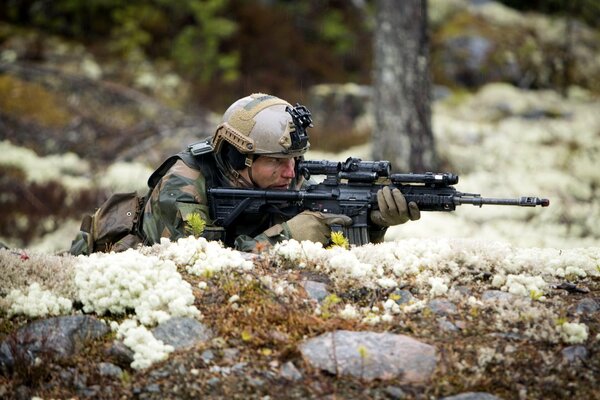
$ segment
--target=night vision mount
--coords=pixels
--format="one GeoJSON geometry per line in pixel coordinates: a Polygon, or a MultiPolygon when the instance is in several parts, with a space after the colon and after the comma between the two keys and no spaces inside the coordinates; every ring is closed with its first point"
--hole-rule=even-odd
{"type": "Polygon", "coordinates": [[[291,115],[295,129],[289,134],[292,142],[290,150],[296,150],[305,149],[308,144],[308,134],[305,128],[312,127],[312,123],[311,112],[304,106],[297,103],[295,107],[287,106],[286,111],[291,115]]]}

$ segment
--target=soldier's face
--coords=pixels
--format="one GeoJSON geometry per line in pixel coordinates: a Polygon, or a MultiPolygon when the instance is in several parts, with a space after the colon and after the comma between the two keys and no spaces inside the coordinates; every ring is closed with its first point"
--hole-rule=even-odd
{"type": "MultiPolygon", "coordinates": [[[[277,158],[265,156],[260,156],[252,163],[252,178],[258,187],[265,189],[287,189],[295,176],[295,158],[277,158]]],[[[243,171],[247,173],[247,169],[243,171]]]]}

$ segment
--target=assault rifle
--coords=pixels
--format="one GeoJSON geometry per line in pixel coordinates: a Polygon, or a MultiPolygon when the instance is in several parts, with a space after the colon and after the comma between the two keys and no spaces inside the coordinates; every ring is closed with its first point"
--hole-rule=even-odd
{"type": "Polygon", "coordinates": [[[372,223],[369,217],[370,211],[378,209],[376,194],[378,190],[385,186],[397,187],[402,192],[407,202],[415,202],[421,211],[453,211],[458,205],[471,204],[476,206],[489,205],[503,205],[529,207],[541,206],[546,208],[549,204],[549,200],[536,197],[521,197],[516,199],[498,198],[485,198],[478,194],[458,192],[452,185],[458,183],[458,176],[451,173],[391,174],[391,164],[387,161],[365,161],[350,157],[344,162],[335,162],[326,160],[298,162],[298,170],[307,180],[313,175],[325,175],[325,179],[320,183],[312,183],[300,190],[272,190],[219,187],[208,189],[209,205],[216,225],[228,228],[234,224],[240,215],[268,213],[275,209],[290,217],[307,210],[346,215],[354,219],[351,227],[334,227],[334,230],[341,230],[351,244],[361,245],[369,242],[368,228],[372,223]]]}

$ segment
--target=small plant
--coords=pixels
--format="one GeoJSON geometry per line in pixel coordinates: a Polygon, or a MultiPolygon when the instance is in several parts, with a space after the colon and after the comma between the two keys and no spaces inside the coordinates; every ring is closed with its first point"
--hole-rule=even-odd
{"type": "Polygon", "coordinates": [[[556,319],[556,321],[555,321],[557,326],[561,326],[568,322],[567,318],[563,317],[559,317],[561,318],[556,319]]]}
{"type": "Polygon", "coordinates": [[[322,305],[321,306],[321,317],[325,318],[326,319],[331,317],[332,315],[332,308],[337,304],[341,302],[341,298],[335,294],[331,294],[324,298],[322,305]]]}
{"type": "Polygon", "coordinates": [[[543,297],[543,293],[544,292],[533,289],[531,290],[530,291],[530,298],[535,301],[539,300],[543,297]]]}
{"type": "Polygon", "coordinates": [[[186,222],[185,229],[186,233],[195,237],[200,237],[204,231],[206,226],[206,222],[199,213],[195,212],[190,214],[186,222]]]}
{"type": "Polygon", "coordinates": [[[363,345],[359,345],[358,347],[358,351],[361,361],[361,380],[363,379],[365,363],[365,359],[366,360],[368,356],[368,352],[367,348],[363,345]]]}
{"type": "Polygon", "coordinates": [[[349,249],[349,243],[348,239],[344,236],[343,232],[338,231],[336,232],[332,232],[331,235],[331,240],[332,244],[330,248],[337,246],[341,247],[345,249],[349,249]]]}

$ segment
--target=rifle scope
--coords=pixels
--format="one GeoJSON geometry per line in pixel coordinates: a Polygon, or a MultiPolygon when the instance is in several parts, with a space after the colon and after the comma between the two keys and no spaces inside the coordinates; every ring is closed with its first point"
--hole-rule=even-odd
{"type": "Polygon", "coordinates": [[[391,172],[391,165],[389,161],[363,161],[358,158],[349,157],[345,162],[340,162],[324,160],[306,160],[299,162],[298,169],[303,175],[307,175],[336,175],[339,173],[345,173],[342,175],[347,176],[353,174],[361,175],[365,173],[373,174],[376,178],[389,176],[391,172]]]}

